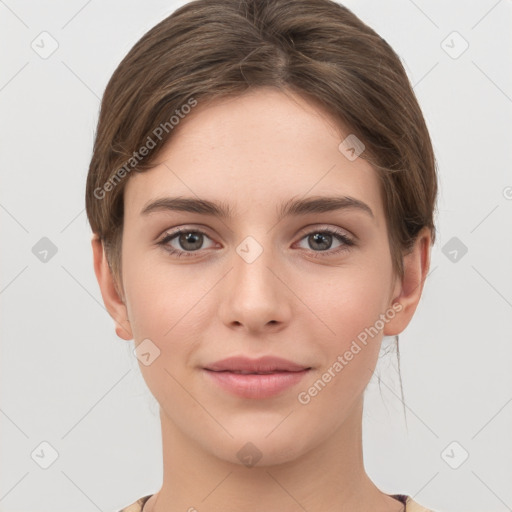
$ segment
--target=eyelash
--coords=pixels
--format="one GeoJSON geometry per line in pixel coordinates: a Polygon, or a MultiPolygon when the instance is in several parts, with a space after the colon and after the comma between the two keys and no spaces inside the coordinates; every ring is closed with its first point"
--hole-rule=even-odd
{"type": "MultiPolygon", "coordinates": [[[[313,230],[303,235],[300,240],[314,234],[326,234],[334,236],[337,240],[345,244],[336,249],[324,251],[315,251],[311,250],[314,258],[322,258],[336,255],[342,252],[350,250],[350,247],[355,245],[355,242],[343,233],[333,228],[321,229],[313,230]]],[[[181,234],[198,233],[208,237],[207,233],[199,229],[179,229],[172,233],[168,233],[156,244],[161,246],[171,255],[179,257],[194,257],[196,253],[200,252],[200,249],[195,251],[182,251],[165,245],[181,234]]]]}

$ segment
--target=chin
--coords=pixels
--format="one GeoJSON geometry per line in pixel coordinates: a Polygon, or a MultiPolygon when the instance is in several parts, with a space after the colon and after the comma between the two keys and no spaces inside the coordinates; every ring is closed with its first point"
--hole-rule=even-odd
{"type": "Polygon", "coordinates": [[[284,429],[279,433],[275,423],[270,427],[266,424],[261,428],[261,424],[253,424],[252,428],[243,430],[239,432],[231,431],[234,439],[225,439],[225,443],[220,443],[218,439],[213,444],[210,437],[208,447],[215,457],[247,468],[273,466],[289,463],[299,458],[313,447],[313,439],[310,444],[304,439],[291,435],[289,430],[284,429]]]}

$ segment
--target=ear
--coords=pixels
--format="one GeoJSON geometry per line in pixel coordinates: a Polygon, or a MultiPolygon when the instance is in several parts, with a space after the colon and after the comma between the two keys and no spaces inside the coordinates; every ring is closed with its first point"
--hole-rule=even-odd
{"type": "Polygon", "coordinates": [[[390,321],[386,323],[383,333],[386,336],[391,336],[399,334],[407,327],[413,316],[422,294],[423,286],[429,270],[430,265],[431,235],[430,229],[425,227],[418,234],[414,245],[411,251],[404,256],[404,276],[402,280],[398,278],[395,287],[392,303],[400,303],[402,307],[397,313],[390,321]]]}
{"type": "Polygon", "coordinates": [[[94,263],[94,269],[104,303],[108,312],[115,322],[115,330],[117,335],[124,340],[129,340],[133,339],[133,335],[127,313],[127,309],[125,303],[119,295],[116,288],[114,278],[106,257],[103,244],[98,235],[94,234],[91,241],[94,263]]]}

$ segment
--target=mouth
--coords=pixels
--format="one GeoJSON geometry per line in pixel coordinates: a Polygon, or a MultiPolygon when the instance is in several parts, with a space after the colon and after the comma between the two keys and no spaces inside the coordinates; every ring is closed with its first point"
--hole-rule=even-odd
{"type": "Polygon", "coordinates": [[[311,371],[310,367],[300,370],[280,370],[261,372],[250,372],[246,370],[227,370],[217,371],[205,368],[203,372],[208,380],[207,384],[211,386],[212,381],[216,388],[231,395],[247,399],[266,399],[280,395],[298,385],[301,380],[311,371]]]}
{"type": "Polygon", "coordinates": [[[217,361],[203,368],[203,374],[206,375],[208,385],[214,384],[220,390],[242,398],[259,399],[269,398],[281,394],[295,386],[312,370],[311,366],[298,363],[277,356],[267,355],[253,360],[243,355],[238,355],[217,361]]]}
{"type": "Polygon", "coordinates": [[[243,370],[212,370],[208,368],[204,369],[208,371],[213,371],[217,373],[229,373],[245,375],[269,375],[283,373],[299,373],[311,369],[310,367],[299,370],[293,370],[295,371],[287,370],[261,371],[254,372],[243,370]]]}
{"type": "Polygon", "coordinates": [[[268,355],[256,359],[252,359],[245,356],[234,356],[214,362],[205,367],[205,369],[218,372],[227,371],[234,373],[249,374],[268,374],[280,372],[297,372],[312,368],[310,366],[297,363],[277,356],[268,355]]]}

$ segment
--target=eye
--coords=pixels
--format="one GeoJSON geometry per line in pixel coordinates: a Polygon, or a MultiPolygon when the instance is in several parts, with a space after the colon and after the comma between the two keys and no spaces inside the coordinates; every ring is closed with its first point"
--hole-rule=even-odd
{"type": "MultiPolygon", "coordinates": [[[[347,250],[356,243],[344,233],[333,228],[325,229],[316,229],[305,234],[300,240],[305,240],[309,247],[304,248],[312,252],[312,257],[326,257],[335,255],[347,250]],[[339,245],[333,249],[331,249],[333,241],[337,241],[339,245]]],[[[164,234],[164,236],[157,244],[161,246],[170,254],[179,257],[194,257],[196,253],[205,248],[203,245],[206,238],[213,243],[209,246],[214,248],[215,244],[204,231],[196,229],[191,229],[181,228],[173,232],[164,234]]]]}
{"type": "Polygon", "coordinates": [[[164,249],[170,253],[179,257],[183,256],[187,257],[194,256],[193,252],[199,251],[200,249],[204,249],[203,244],[205,237],[209,239],[206,233],[200,230],[194,229],[180,229],[172,233],[168,233],[157,243],[165,248],[164,249]],[[171,242],[175,242],[173,246],[171,242]]]}
{"type": "Polygon", "coordinates": [[[320,253],[328,253],[326,254],[314,254],[313,257],[325,257],[337,254],[343,251],[347,251],[351,246],[355,245],[354,241],[342,232],[331,228],[329,229],[317,229],[306,234],[301,240],[306,239],[306,243],[310,246],[305,249],[312,249],[313,252],[320,253]],[[338,241],[340,245],[334,249],[330,250],[334,239],[338,241]]]}

